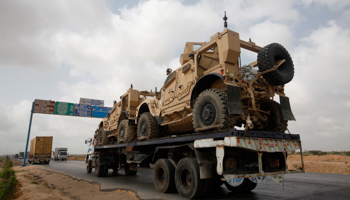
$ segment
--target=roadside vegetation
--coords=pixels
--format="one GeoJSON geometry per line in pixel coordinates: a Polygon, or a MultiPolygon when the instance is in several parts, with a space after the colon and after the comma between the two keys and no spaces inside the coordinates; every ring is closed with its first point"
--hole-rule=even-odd
{"type": "Polygon", "coordinates": [[[87,155],[82,154],[84,155],[73,154],[71,154],[67,156],[67,160],[85,160],[86,156],[87,155]]]}
{"type": "Polygon", "coordinates": [[[16,188],[18,184],[18,180],[16,179],[15,172],[12,168],[13,162],[8,158],[7,157],[4,165],[0,172],[0,199],[11,199],[12,195],[16,192],[16,188]]]}

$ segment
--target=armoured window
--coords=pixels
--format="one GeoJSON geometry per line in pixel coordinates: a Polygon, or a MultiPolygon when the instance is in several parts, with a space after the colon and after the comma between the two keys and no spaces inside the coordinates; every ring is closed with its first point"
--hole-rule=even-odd
{"type": "Polygon", "coordinates": [[[182,68],[182,72],[183,72],[190,66],[187,65],[182,68]]]}
{"type": "Polygon", "coordinates": [[[166,80],[165,79],[164,85],[166,85],[174,76],[174,72],[173,72],[169,75],[168,76],[166,80]]]}

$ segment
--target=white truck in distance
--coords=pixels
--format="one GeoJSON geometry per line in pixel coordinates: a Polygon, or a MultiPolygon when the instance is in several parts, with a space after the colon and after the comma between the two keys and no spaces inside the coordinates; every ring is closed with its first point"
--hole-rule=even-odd
{"type": "Polygon", "coordinates": [[[54,160],[56,161],[63,160],[61,161],[66,161],[67,159],[67,154],[68,154],[67,152],[68,148],[55,148],[54,155],[54,160]]]}

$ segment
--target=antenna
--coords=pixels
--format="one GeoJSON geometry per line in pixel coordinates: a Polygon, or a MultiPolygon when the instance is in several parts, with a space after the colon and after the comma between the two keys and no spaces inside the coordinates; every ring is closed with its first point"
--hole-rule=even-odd
{"type": "Polygon", "coordinates": [[[225,10],[225,15],[223,19],[224,21],[224,28],[227,29],[227,20],[228,18],[226,16],[226,12],[225,10]]]}

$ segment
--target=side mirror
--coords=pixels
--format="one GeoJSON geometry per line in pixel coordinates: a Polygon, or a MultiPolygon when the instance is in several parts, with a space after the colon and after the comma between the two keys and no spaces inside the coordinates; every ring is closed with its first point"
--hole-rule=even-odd
{"type": "Polygon", "coordinates": [[[85,140],[85,144],[87,144],[87,140],[85,140]]]}
{"type": "Polygon", "coordinates": [[[168,68],[166,71],[166,75],[169,75],[172,71],[172,69],[168,68]]]}

